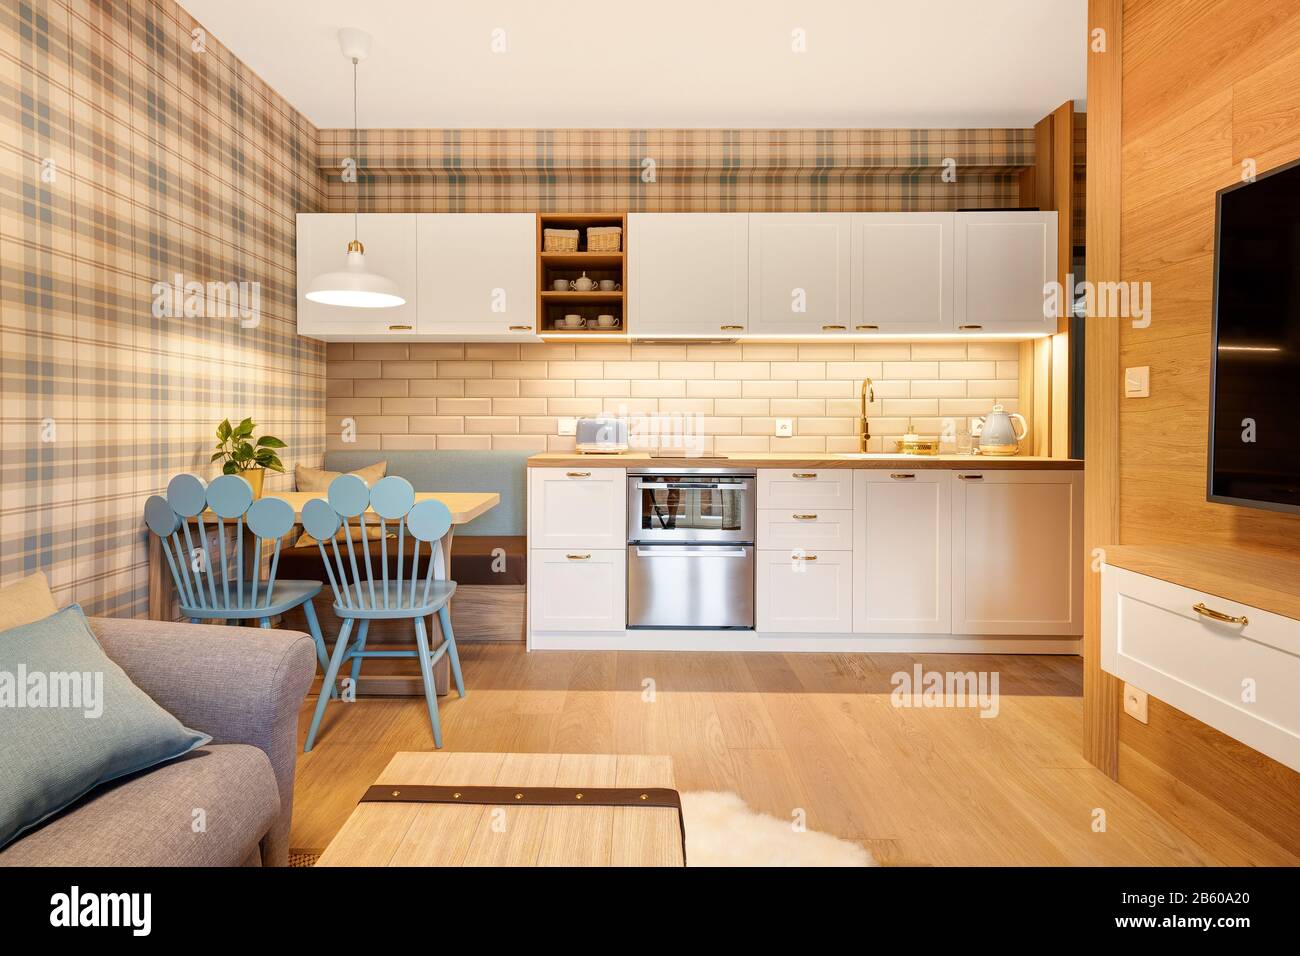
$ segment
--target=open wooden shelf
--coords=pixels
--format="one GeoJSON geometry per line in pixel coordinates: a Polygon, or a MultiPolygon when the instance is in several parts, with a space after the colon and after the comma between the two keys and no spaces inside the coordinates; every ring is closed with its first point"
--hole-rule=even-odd
{"type": "Polygon", "coordinates": [[[625,249],[627,240],[626,216],[622,213],[539,213],[537,219],[538,333],[547,336],[626,338],[627,320],[624,306],[627,284],[625,249]],[[615,252],[586,252],[586,230],[594,226],[619,226],[622,230],[622,250],[615,252]],[[545,228],[579,229],[579,249],[571,252],[542,252],[545,228]],[[553,291],[553,280],[575,280],[583,274],[596,281],[612,279],[620,284],[620,291],[553,291]],[[593,325],[589,328],[573,329],[557,327],[556,320],[568,312],[582,315],[593,325]],[[598,314],[614,314],[619,322],[619,327],[602,329],[593,327],[598,314]]]}

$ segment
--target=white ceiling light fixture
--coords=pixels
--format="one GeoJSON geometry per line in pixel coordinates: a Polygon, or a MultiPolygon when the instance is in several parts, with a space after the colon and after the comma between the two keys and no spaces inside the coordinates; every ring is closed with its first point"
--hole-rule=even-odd
{"type": "Polygon", "coordinates": [[[364,247],[358,237],[360,197],[359,154],[357,112],[357,64],[369,54],[371,42],[370,34],[352,28],[342,28],[337,33],[342,53],[351,60],[353,68],[353,142],[352,157],[356,165],[356,202],[354,208],[354,236],[347,246],[344,270],[318,275],[312,280],[305,295],[308,300],[322,304],[355,308],[390,308],[403,305],[406,301],[396,283],[387,277],[371,271],[366,267],[364,247]]]}

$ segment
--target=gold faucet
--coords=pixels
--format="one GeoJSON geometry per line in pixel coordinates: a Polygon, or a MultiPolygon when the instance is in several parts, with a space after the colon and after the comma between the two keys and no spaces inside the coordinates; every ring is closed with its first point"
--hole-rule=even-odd
{"type": "Polygon", "coordinates": [[[875,401],[873,383],[870,378],[864,378],[860,394],[861,398],[860,435],[860,452],[864,453],[868,452],[868,444],[870,437],[868,418],[868,404],[875,401]]]}

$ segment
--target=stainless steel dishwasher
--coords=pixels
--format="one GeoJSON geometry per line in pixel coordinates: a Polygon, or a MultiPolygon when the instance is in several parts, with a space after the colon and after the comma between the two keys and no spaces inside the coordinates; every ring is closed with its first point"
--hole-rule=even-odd
{"type": "Polygon", "coordinates": [[[628,475],[628,628],[752,629],[754,625],[754,600],[756,500],[756,474],[718,467],[693,469],[648,469],[628,475]]]}

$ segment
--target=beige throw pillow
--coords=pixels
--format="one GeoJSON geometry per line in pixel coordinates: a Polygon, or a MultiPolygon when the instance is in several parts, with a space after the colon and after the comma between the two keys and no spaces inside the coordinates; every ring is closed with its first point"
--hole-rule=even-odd
{"type": "MultiPolygon", "coordinates": [[[[295,470],[295,478],[298,491],[316,494],[323,496],[327,493],[330,483],[344,473],[312,468],[299,464],[295,470]]],[[[370,488],[386,474],[387,461],[381,461],[349,473],[360,477],[370,488]]],[[[317,540],[304,532],[294,544],[295,548],[316,546],[317,540]]],[[[377,521],[373,524],[367,519],[367,539],[378,540],[381,534],[377,521]]],[[[361,539],[359,522],[353,521],[352,538],[355,546],[361,539]]],[[[336,538],[342,545],[346,540],[346,529],[341,529],[336,538]]]]}
{"type": "Polygon", "coordinates": [[[0,589],[0,631],[6,630],[41,620],[55,613],[58,609],[50,591],[47,579],[43,573],[38,572],[0,589]]]}

